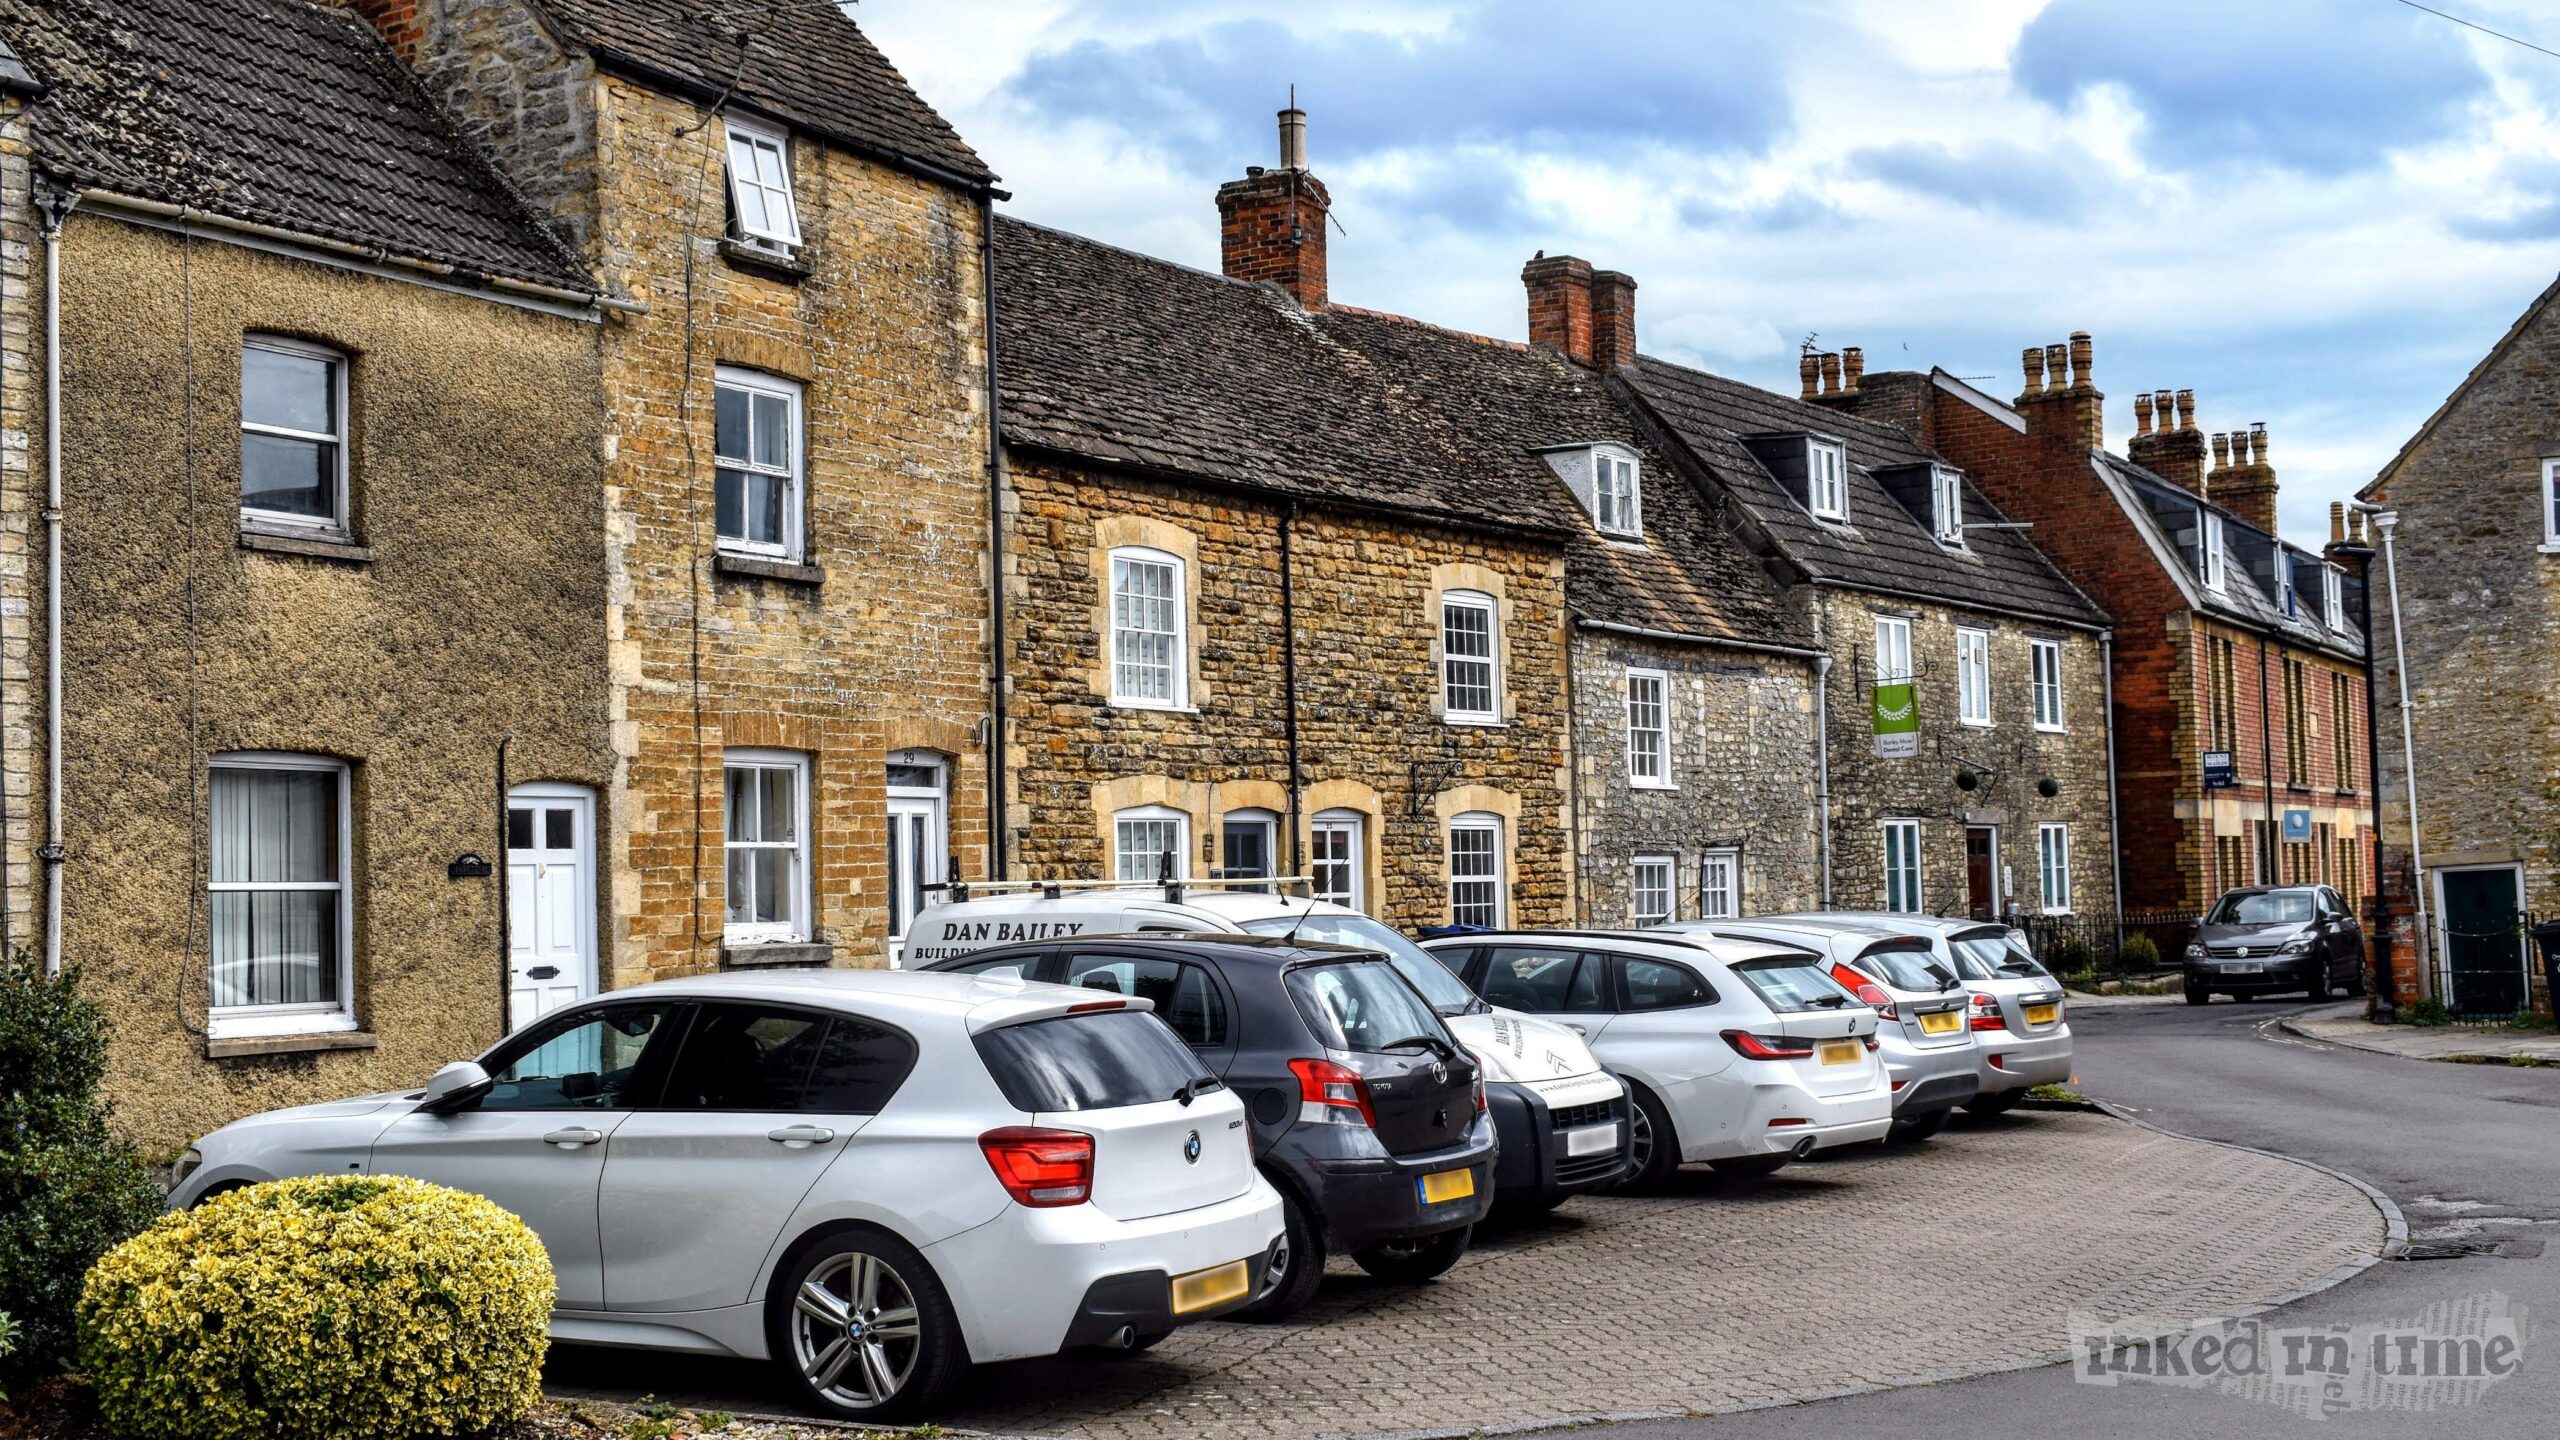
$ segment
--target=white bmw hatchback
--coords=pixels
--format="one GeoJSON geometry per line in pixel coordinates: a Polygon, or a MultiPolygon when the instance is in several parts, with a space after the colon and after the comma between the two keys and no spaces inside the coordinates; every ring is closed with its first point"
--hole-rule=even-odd
{"type": "Polygon", "coordinates": [[[422,1090],[277,1111],[227,1125],[192,1148],[170,1203],[181,1208],[227,1188],[286,1176],[350,1172],[408,1174],[484,1195],[522,1216],[543,1239],[559,1281],[552,1335],[574,1342],[774,1359],[811,1403],[839,1417],[880,1422],[928,1411],[971,1363],[1041,1356],[1079,1347],[1142,1348],[1180,1324],[1226,1312],[1256,1295],[1283,1227],[1281,1202],[1253,1166],[1241,1104],[1137,998],[1099,999],[1091,990],[943,974],[829,970],[720,975],[639,986],[547,1017],[473,1061],[446,1067],[422,1090]]]}

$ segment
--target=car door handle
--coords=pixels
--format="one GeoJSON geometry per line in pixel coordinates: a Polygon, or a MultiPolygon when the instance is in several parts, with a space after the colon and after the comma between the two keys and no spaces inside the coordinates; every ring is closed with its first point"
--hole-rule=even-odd
{"type": "Polygon", "coordinates": [[[768,1139],[796,1149],[831,1142],[835,1137],[835,1130],[820,1126],[801,1124],[779,1128],[768,1132],[768,1139]]]}
{"type": "Polygon", "coordinates": [[[602,1132],[587,1127],[569,1127],[548,1133],[543,1137],[544,1143],[566,1150],[573,1150],[602,1141],[605,1137],[602,1132]]]}

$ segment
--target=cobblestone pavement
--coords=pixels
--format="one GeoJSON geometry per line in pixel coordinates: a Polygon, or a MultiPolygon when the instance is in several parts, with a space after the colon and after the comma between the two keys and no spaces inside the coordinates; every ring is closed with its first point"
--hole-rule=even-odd
{"type": "MultiPolygon", "coordinates": [[[[2286,1161],[2170,1137],[2088,1112],[2020,1112],[1992,1121],[1962,1117],[1934,1142],[1910,1147],[1867,1146],[1756,1181],[1729,1181],[1692,1169],[1671,1194],[1581,1199],[1526,1227],[1482,1234],[1462,1264],[1434,1286],[1384,1287],[1339,1264],[1315,1307],[1285,1327],[1217,1323],[1188,1327],[1140,1357],[1030,1361],[978,1370],[944,1424],[1004,1434],[1141,1439],[1360,1435],[1628,1414],[1707,1411],[2025,1362],[2063,1349],[2066,1315],[2202,1317],[2269,1302],[2380,1250],[2384,1227],[2367,1199],[2344,1181],[2286,1161]]],[[[551,1374],[553,1392],[628,1398],[635,1376],[668,1399],[750,1411],[787,1409],[781,1389],[745,1365],[564,1351],[551,1374]]]]}

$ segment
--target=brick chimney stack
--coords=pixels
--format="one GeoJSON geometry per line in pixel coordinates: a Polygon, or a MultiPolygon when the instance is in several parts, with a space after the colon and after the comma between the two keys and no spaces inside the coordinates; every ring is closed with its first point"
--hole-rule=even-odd
{"type": "Polygon", "coordinates": [[[2026,419],[2031,433],[2048,435],[2087,449],[2103,448],[2103,394],[2094,385],[2094,346],[2089,332],[2074,332],[2067,342],[2024,350],[2025,387],[2014,405],[2026,419]]]}
{"type": "Polygon", "coordinates": [[[427,21],[426,10],[433,0],[352,0],[351,9],[380,34],[404,65],[415,66],[425,37],[427,21]]]}
{"type": "Polygon", "coordinates": [[[1306,113],[1293,103],[1278,113],[1281,165],[1276,169],[1248,166],[1245,178],[1222,184],[1216,197],[1221,217],[1222,271],[1232,279],[1275,283],[1291,294],[1303,309],[1323,309],[1328,302],[1326,243],[1330,201],[1327,190],[1306,166],[1306,113]]]}
{"type": "Polygon", "coordinates": [[[2202,495],[2205,478],[2206,440],[2193,426],[2194,401],[2193,390],[2161,390],[2135,398],[2137,432],[2128,442],[2126,458],[2188,491],[2202,495]]]}
{"type": "MultiPolygon", "coordinates": [[[[2248,523],[2271,534],[2276,533],[2278,482],[2268,456],[2266,427],[2261,421],[2245,432],[2231,432],[2227,438],[2229,464],[2220,467],[2210,480],[2210,497],[2248,523]]],[[[2215,447],[2218,460],[2224,451],[2226,437],[2217,435],[2215,447]]]]}
{"type": "Polygon", "coordinates": [[[1634,363],[1637,353],[1635,321],[1635,279],[1619,271],[1595,271],[1589,263],[1573,256],[1549,256],[1541,252],[1524,266],[1521,277],[1526,291],[1529,338],[1533,345],[1558,351],[1577,364],[1603,370],[1634,363]]]}

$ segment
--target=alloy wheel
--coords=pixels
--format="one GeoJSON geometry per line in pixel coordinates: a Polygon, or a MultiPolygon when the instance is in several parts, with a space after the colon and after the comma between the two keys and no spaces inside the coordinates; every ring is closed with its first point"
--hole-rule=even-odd
{"type": "Polygon", "coordinates": [[[897,1395],[913,1376],[921,1346],[919,1311],[912,1291],[895,1269],[877,1257],[856,1251],[837,1256],[812,1271],[795,1296],[791,1327],[795,1362],[814,1390],[850,1410],[878,1407],[897,1395]]]}
{"type": "Polygon", "coordinates": [[[1632,1163],[1629,1173],[1640,1176],[1648,1173],[1652,1163],[1653,1137],[1649,1115],[1641,1104],[1631,1105],[1630,1128],[1630,1150],[1632,1163]]]}

